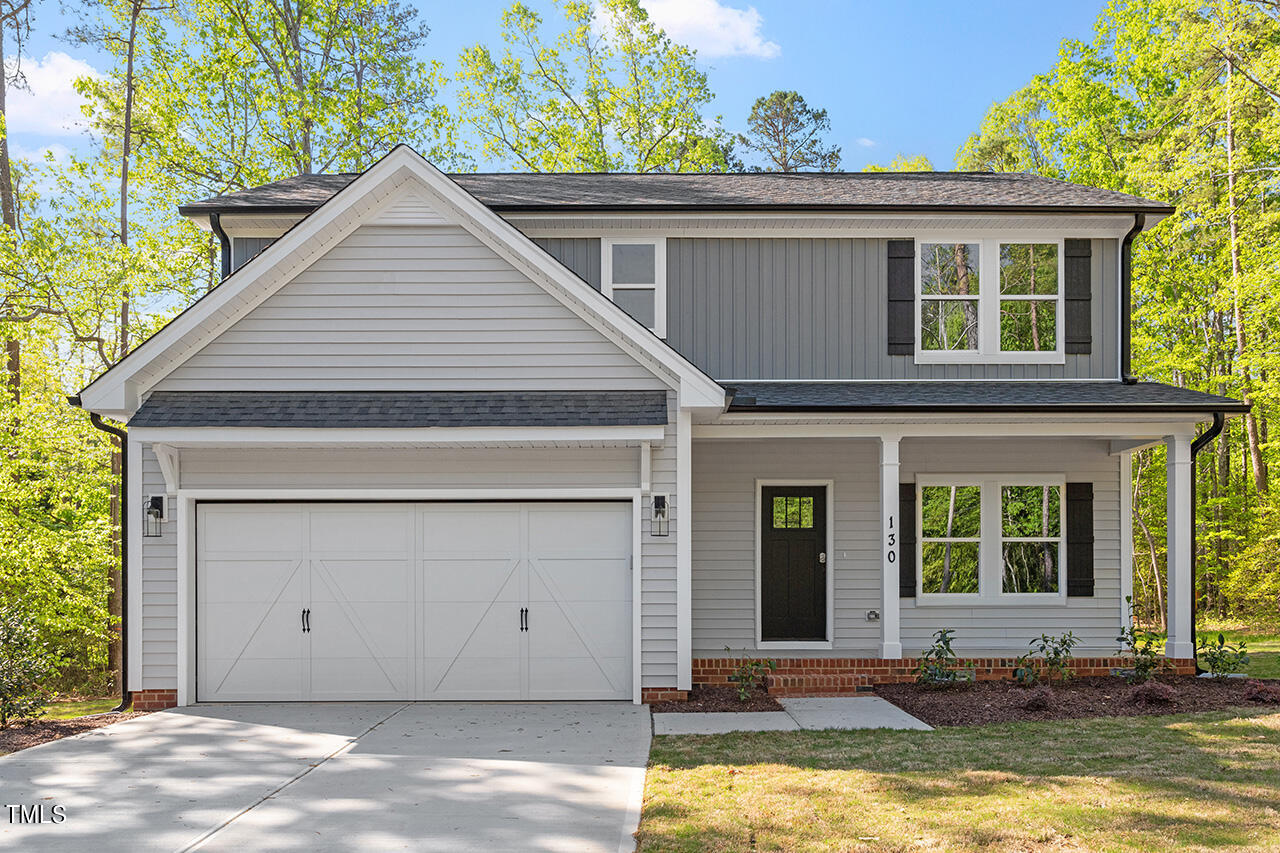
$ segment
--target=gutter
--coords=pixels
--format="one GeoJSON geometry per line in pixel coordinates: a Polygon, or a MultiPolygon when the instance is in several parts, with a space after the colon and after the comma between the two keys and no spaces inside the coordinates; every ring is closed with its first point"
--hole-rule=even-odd
{"type": "MultiPolygon", "coordinates": [[[[1225,418],[1223,412],[1214,412],[1212,425],[1190,444],[1191,468],[1191,489],[1192,487],[1190,520],[1191,546],[1191,593],[1189,605],[1191,612],[1191,641],[1194,653],[1197,647],[1196,626],[1196,575],[1195,571],[1197,550],[1197,488],[1196,459],[1199,452],[1219,436],[1225,426],[1225,418]]],[[[1196,675],[1206,672],[1201,668],[1196,655],[1196,675]]]]}
{"type": "Polygon", "coordinates": [[[1120,273],[1121,313],[1120,377],[1123,384],[1134,384],[1137,380],[1131,376],[1131,324],[1132,302],[1131,289],[1132,271],[1132,241],[1144,229],[1146,218],[1145,213],[1135,213],[1133,226],[1124,237],[1121,244],[1121,268],[1120,273]]]}
{"type": "MultiPolygon", "coordinates": [[[[128,557],[130,504],[128,490],[128,449],[127,432],[104,422],[96,412],[90,412],[90,421],[93,426],[118,438],[120,442],[121,463],[120,482],[120,535],[121,539],[120,578],[121,611],[120,634],[121,651],[120,660],[120,677],[121,703],[110,711],[116,712],[128,710],[131,704],[131,692],[128,687],[129,638],[128,621],[129,608],[128,593],[128,557]]],[[[67,396],[68,404],[82,408],[80,396],[67,396]]]]}
{"type": "Polygon", "coordinates": [[[220,244],[221,279],[225,280],[232,273],[231,241],[220,223],[220,213],[215,212],[209,214],[210,229],[218,237],[220,244]]]}

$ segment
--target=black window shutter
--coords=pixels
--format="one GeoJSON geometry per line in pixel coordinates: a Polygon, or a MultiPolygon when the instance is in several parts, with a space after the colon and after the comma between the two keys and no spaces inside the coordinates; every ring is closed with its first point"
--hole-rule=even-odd
{"type": "Polygon", "coordinates": [[[914,245],[914,240],[888,240],[887,276],[888,280],[887,303],[887,354],[892,355],[914,355],[915,325],[914,245]]]}
{"type": "Polygon", "coordinates": [[[1066,531],[1067,595],[1071,597],[1092,597],[1094,593],[1094,542],[1093,483],[1066,483],[1066,531]]]}
{"type": "Polygon", "coordinates": [[[1065,239],[1064,244],[1064,269],[1065,279],[1064,294],[1065,316],[1064,326],[1065,330],[1064,351],[1069,354],[1089,354],[1091,350],[1091,241],[1087,239],[1065,239]]]}
{"type": "Polygon", "coordinates": [[[899,510],[899,523],[900,535],[899,540],[900,598],[914,598],[916,594],[916,489],[914,483],[900,483],[899,510]]]}

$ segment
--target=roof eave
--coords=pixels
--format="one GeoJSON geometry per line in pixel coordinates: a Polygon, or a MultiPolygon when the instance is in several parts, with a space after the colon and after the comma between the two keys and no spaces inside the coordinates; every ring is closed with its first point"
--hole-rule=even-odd
{"type": "Polygon", "coordinates": [[[885,405],[731,405],[726,412],[733,414],[765,413],[818,414],[845,413],[928,413],[935,414],[952,412],[968,414],[1069,413],[1111,413],[1134,414],[1140,413],[1195,414],[1245,414],[1252,408],[1252,404],[1242,403],[1225,404],[1175,405],[1163,404],[1088,404],[998,405],[984,404],[962,405],[923,405],[907,404],[885,405]]]}

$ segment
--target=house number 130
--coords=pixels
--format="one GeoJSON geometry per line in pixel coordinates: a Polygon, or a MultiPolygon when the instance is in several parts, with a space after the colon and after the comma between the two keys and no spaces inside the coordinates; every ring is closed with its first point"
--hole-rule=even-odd
{"type": "Polygon", "coordinates": [[[885,557],[890,564],[896,561],[896,533],[893,532],[894,528],[894,516],[889,514],[887,528],[887,543],[888,549],[885,557]]]}

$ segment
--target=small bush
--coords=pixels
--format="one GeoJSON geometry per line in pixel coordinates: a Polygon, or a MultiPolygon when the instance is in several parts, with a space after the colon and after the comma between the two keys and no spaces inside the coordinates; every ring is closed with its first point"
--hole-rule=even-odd
{"type": "Polygon", "coordinates": [[[49,651],[38,639],[34,622],[17,602],[0,603],[0,729],[6,728],[11,721],[33,719],[41,715],[49,699],[47,683],[56,674],[49,651]]]}
{"type": "Polygon", "coordinates": [[[1080,642],[1070,630],[1060,636],[1043,634],[1038,638],[1029,642],[1035,652],[1043,658],[1045,672],[1051,684],[1054,680],[1066,681],[1073,677],[1072,662],[1072,649],[1080,642]]]}
{"type": "Polygon", "coordinates": [[[1280,704],[1280,685],[1270,684],[1256,680],[1248,681],[1243,695],[1247,701],[1265,704],[1280,704]]]}
{"type": "Polygon", "coordinates": [[[961,671],[964,663],[957,658],[952,648],[952,637],[955,629],[942,629],[934,633],[934,642],[931,647],[922,652],[916,671],[916,679],[917,683],[935,687],[945,687],[968,682],[967,674],[961,671]]]}
{"type": "Polygon", "coordinates": [[[1016,658],[1013,674],[1014,681],[1024,687],[1033,687],[1040,682],[1040,666],[1039,662],[1032,653],[1028,652],[1016,658]]]}
{"type": "Polygon", "coordinates": [[[1052,706],[1054,695],[1052,690],[1049,686],[1042,685],[1028,692],[1022,703],[1022,710],[1036,712],[1048,710],[1052,706]]]}
{"type": "MultiPolygon", "coordinates": [[[[733,672],[727,679],[736,684],[739,701],[746,702],[750,700],[752,692],[759,688],[764,686],[768,674],[776,669],[776,661],[771,659],[753,659],[747,658],[745,652],[739,656],[733,672]]],[[[726,646],[725,652],[732,654],[730,647],[726,646]]]]}
{"type": "Polygon", "coordinates": [[[1241,641],[1237,647],[1226,642],[1223,633],[1218,633],[1215,643],[1201,637],[1197,649],[1197,655],[1215,678],[1224,678],[1231,674],[1240,672],[1249,662],[1245,641],[1241,641]]]}
{"type": "Polygon", "coordinates": [[[1148,680],[1137,684],[1131,688],[1127,698],[1131,704],[1150,707],[1155,706],[1168,706],[1176,703],[1176,691],[1168,684],[1152,680],[1148,680]]]}
{"type": "Polygon", "coordinates": [[[1133,658],[1133,672],[1128,678],[1129,683],[1142,684],[1169,665],[1159,651],[1160,636],[1152,631],[1137,627],[1137,613],[1131,597],[1126,597],[1130,610],[1130,626],[1123,630],[1117,640],[1122,645],[1119,654],[1133,658]]]}

